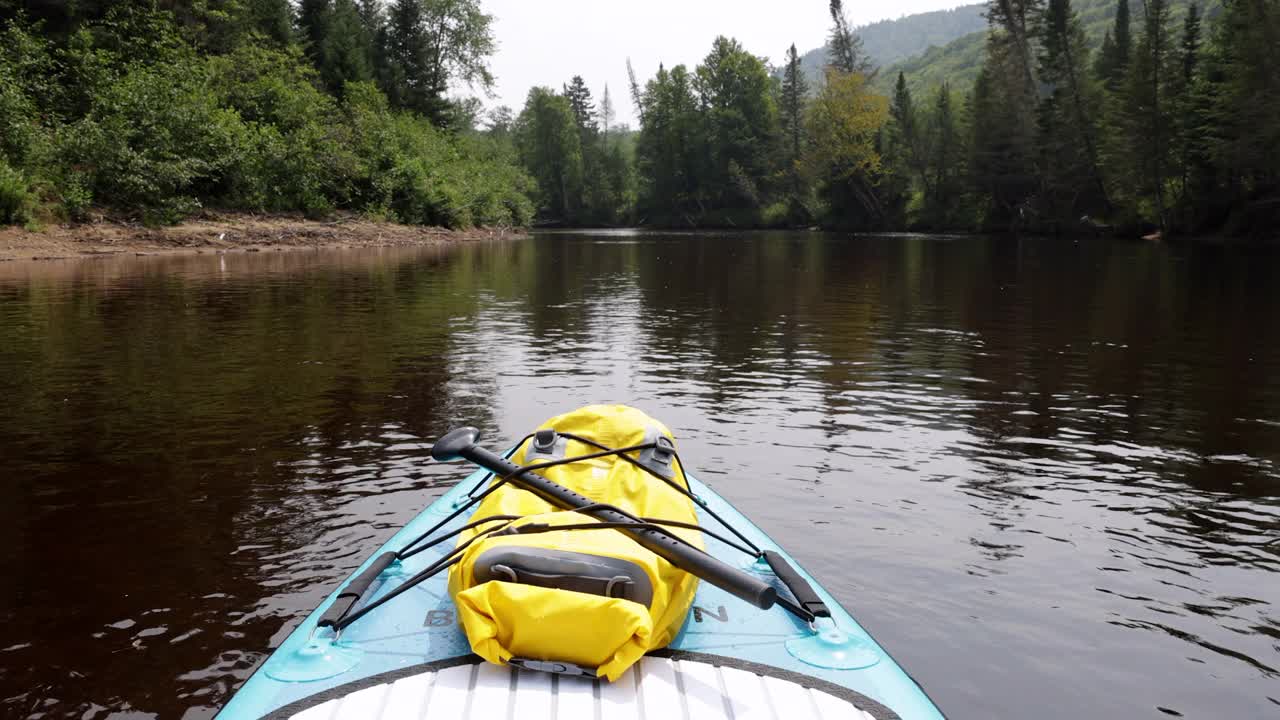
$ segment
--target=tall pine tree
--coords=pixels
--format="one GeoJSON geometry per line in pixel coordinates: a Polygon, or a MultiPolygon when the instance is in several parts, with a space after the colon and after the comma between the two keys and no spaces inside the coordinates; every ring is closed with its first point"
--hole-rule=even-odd
{"type": "Polygon", "coordinates": [[[875,74],[875,67],[865,52],[861,38],[855,33],[844,11],[842,0],[830,0],[829,11],[833,23],[830,33],[827,47],[830,67],[847,74],[860,73],[869,77],[875,74]]]}
{"type": "Polygon", "coordinates": [[[963,193],[964,143],[952,105],[952,95],[948,83],[944,82],[937,90],[931,119],[928,166],[932,176],[932,195],[925,198],[925,219],[931,226],[944,228],[951,227],[959,216],[958,207],[961,203],[963,193]]]}
{"type": "Polygon", "coordinates": [[[784,153],[786,169],[790,182],[792,194],[801,194],[800,181],[800,163],[804,150],[804,111],[808,87],[796,48],[793,43],[787,52],[780,93],[780,108],[781,122],[784,135],[784,153]]]}
{"type": "Polygon", "coordinates": [[[1095,74],[1109,90],[1116,91],[1122,82],[1129,62],[1131,47],[1130,14],[1128,0],[1118,0],[1112,29],[1108,30],[1101,47],[1094,68],[1095,74]]]}
{"type": "Polygon", "coordinates": [[[1049,90],[1039,107],[1039,152],[1043,192],[1051,215],[1056,222],[1069,221],[1080,212],[1108,212],[1109,204],[1099,162],[1096,117],[1099,104],[1085,71],[1088,66],[1088,49],[1084,33],[1069,0],[1048,0],[1048,5],[1038,20],[1036,30],[1041,43],[1038,61],[1039,77],[1049,90]]]}
{"type": "Polygon", "coordinates": [[[1122,187],[1129,188],[1131,205],[1142,214],[1153,218],[1162,231],[1168,227],[1166,184],[1169,172],[1175,107],[1170,97],[1170,82],[1177,74],[1169,25],[1168,0],[1143,0],[1145,13],[1142,31],[1130,60],[1122,95],[1119,100],[1116,155],[1122,163],[1122,187]]]}

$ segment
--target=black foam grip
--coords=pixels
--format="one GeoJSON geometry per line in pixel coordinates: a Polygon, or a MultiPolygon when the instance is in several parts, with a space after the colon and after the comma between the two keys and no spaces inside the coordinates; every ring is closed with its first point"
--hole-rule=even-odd
{"type": "MultiPolygon", "coordinates": [[[[687,545],[663,531],[650,529],[622,529],[622,531],[642,546],[666,560],[676,567],[718,587],[761,609],[770,609],[776,601],[778,591],[769,584],[700,550],[687,545]]],[[[597,504],[589,498],[531,471],[519,472],[519,467],[505,458],[477,445],[461,450],[461,456],[500,476],[511,476],[512,483],[541,497],[554,506],[567,510],[574,510],[597,504]]],[[[594,508],[583,513],[604,522],[630,523],[635,520],[615,510],[605,508],[594,508]]]]}
{"type": "Polygon", "coordinates": [[[765,550],[763,554],[765,559],[774,572],[796,599],[800,606],[812,613],[816,617],[830,617],[830,612],[824,601],[817,594],[812,587],[783,556],[773,550],[765,550]]]}
{"type": "Polygon", "coordinates": [[[396,560],[397,554],[391,550],[380,555],[362,572],[348,583],[339,593],[333,604],[326,611],[317,623],[318,627],[332,627],[344,617],[356,604],[381,573],[396,560]]]}

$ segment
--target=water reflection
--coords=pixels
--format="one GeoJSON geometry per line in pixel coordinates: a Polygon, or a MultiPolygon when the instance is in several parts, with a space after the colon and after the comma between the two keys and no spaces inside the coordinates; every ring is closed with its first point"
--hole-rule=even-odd
{"type": "Polygon", "coordinates": [[[430,440],[455,423],[475,423],[494,439],[515,437],[551,414],[592,401],[632,402],[667,421],[702,475],[795,552],[921,680],[952,717],[1156,717],[1173,714],[1261,718],[1279,702],[1280,474],[1280,293],[1269,278],[1275,255],[1234,249],[917,237],[849,239],[816,235],[645,235],[594,232],[440,250],[242,255],[0,266],[0,468],[0,589],[0,707],[5,715],[97,717],[115,710],[207,716],[290,626],[373,548],[458,474],[423,461],[430,440]]]}

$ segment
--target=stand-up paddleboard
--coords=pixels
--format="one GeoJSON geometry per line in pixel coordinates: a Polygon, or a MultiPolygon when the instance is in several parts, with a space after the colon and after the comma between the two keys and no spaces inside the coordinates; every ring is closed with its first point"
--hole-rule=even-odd
{"type": "MultiPolygon", "coordinates": [[[[934,720],[943,716],[922,690],[844,609],[778,545],[714,491],[682,471],[678,477],[703,529],[700,543],[683,542],[690,530],[648,520],[583,496],[547,478],[552,466],[573,463],[575,458],[519,465],[478,445],[476,430],[463,429],[443,438],[432,451],[437,460],[467,459],[481,466],[405,526],[300,624],[219,713],[220,719],[283,718],[314,720],[381,718],[511,720],[645,718],[657,720],[739,718],[826,718],[934,720]],[[619,533],[701,580],[676,635],[665,648],[651,650],[610,683],[603,671],[551,658],[510,657],[501,665],[479,658],[460,624],[460,610],[450,593],[448,569],[462,560],[464,540],[491,522],[468,514],[497,486],[506,484],[532,494],[560,510],[610,527],[591,534],[619,533]]],[[[517,573],[500,564],[493,582],[542,583],[565,572],[517,573]]],[[[635,459],[674,451],[659,439],[620,458],[639,467],[635,459]]],[[[545,429],[521,442],[564,448],[564,439],[545,429]]],[[[572,590],[626,598],[622,591],[595,589],[578,576],[572,590]]],[[[572,622],[562,633],[572,637],[577,631],[572,622]]]]}

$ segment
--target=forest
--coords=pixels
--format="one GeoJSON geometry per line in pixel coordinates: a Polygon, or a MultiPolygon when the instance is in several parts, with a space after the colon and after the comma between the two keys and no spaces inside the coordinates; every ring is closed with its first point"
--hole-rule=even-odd
{"type": "MultiPolygon", "coordinates": [[[[832,0],[824,66],[817,76],[792,44],[776,66],[729,37],[715,38],[701,63],[660,67],[642,80],[627,61],[631,86],[593,92],[581,76],[530,90],[523,109],[493,108],[449,91],[492,87],[493,20],[476,0],[210,0],[60,3],[0,0],[0,222],[84,221],[101,208],[155,222],[174,222],[206,208],[326,214],[341,209],[399,222],[450,226],[531,224],[684,227],[817,227],[859,230],[911,230],[1275,237],[1280,214],[1280,73],[1269,63],[1280,54],[1280,0],[1217,0],[1208,10],[1177,0],[1085,0],[1092,28],[1101,1],[1115,5],[1102,44],[1090,43],[1072,0],[989,0],[986,34],[955,41],[981,44],[981,62],[954,85],[927,60],[949,54],[937,48],[898,64],[896,75],[877,68],[839,0],[832,0]],[[620,126],[615,118],[618,101],[632,103],[639,127],[620,126]]],[[[962,13],[929,16],[926,30],[944,37],[938,24],[962,13]]]]}
{"type": "Polygon", "coordinates": [[[1208,18],[1192,3],[1175,24],[1169,0],[1117,0],[1112,26],[1096,52],[1088,44],[1071,0],[990,0],[983,60],[968,92],[956,92],[946,80],[921,92],[904,73],[883,79],[847,19],[841,0],[830,0],[831,25],[824,74],[813,83],[793,44],[777,69],[726,37],[717,38],[701,64],[658,69],[653,79],[630,86],[640,122],[634,145],[634,191],[615,194],[634,207],[601,206],[588,193],[599,186],[592,173],[606,173],[593,158],[619,142],[599,135],[580,91],[535,90],[517,124],[528,133],[518,145],[522,159],[539,182],[541,214],[574,224],[621,216],[656,225],[757,227],[812,226],[861,230],[922,230],[1185,235],[1220,233],[1274,238],[1280,217],[1280,74],[1271,63],[1280,53],[1280,1],[1226,0],[1208,18]],[[564,107],[553,117],[536,109],[555,101],[564,107]]]}

